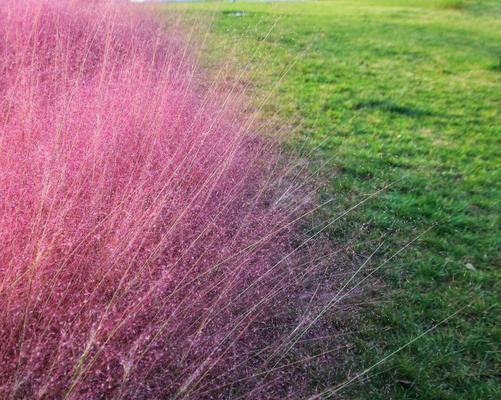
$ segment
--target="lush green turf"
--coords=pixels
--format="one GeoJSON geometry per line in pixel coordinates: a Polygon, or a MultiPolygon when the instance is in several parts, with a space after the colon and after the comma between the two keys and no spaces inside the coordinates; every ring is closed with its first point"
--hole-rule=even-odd
{"type": "MultiPolygon", "coordinates": [[[[283,123],[300,122],[303,126],[296,144],[313,153],[312,166],[322,165],[321,179],[328,181],[323,197],[336,196],[336,205],[324,213],[331,218],[365,194],[392,182],[389,189],[353,213],[329,232],[337,240],[343,240],[355,232],[360,235],[360,243],[384,237],[385,246],[378,263],[429,227],[433,228],[405,251],[378,271],[377,276],[385,285],[377,303],[363,312],[363,323],[369,334],[355,333],[353,337],[360,353],[360,364],[355,369],[363,370],[470,302],[470,307],[398,353],[370,372],[371,382],[347,393],[356,398],[381,399],[493,399],[501,395],[499,379],[499,346],[501,341],[499,311],[499,228],[501,108],[501,2],[491,1],[480,2],[452,0],[348,0],[336,1],[263,4],[259,3],[217,3],[176,6],[212,16],[214,20],[211,39],[217,55],[217,43],[237,42],[240,47],[240,57],[245,59],[257,49],[255,82],[259,91],[269,91],[271,82],[277,82],[286,67],[290,66],[277,93],[266,107],[265,114],[277,113],[283,123]],[[235,10],[247,12],[242,16],[234,16],[235,10]]],[[[359,252],[367,255],[375,246],[360,245],[359,252]]]]}

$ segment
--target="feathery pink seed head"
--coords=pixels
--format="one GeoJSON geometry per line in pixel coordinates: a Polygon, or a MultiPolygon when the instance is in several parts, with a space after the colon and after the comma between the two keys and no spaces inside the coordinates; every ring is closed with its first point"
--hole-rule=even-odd
{"type": "Polygon", "coordinates": [[[198,84],[205,77],[196,69],[181,34],[135,12],[106,4],[72,1],[4,0],[0,14],[0,258],[0,397],[27,398],[155,398],[176,394],[189,398],[202,398],[200,390],[239,378],[242,371],[252,371],[258,359],[251,354],[276,339],[273,332],[266,333],[266,322],[279,319],[277,293],[296,284],[290,242],[303,199],[287,196],[277,158],[270,143],[248,131],[246,118],[239,110],[238,94],[198,84]]]}

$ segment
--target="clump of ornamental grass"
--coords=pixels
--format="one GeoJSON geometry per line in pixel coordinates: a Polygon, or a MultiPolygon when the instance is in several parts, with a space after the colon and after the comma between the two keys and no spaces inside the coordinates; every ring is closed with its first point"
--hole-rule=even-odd
{"type": "Polygon", "coordinates": [[[301,181],[291,176],[289,166],[280,159],[276,144],[254,132],[240,101],[240,93],[222,90],[218,82],[207,82],[180,31],[119,5],[68,1],[4,0],[0,11],[0,344],[0,398],[96,399],[101,398],[215,398],[222,397],[273,398],[300,393],[303,383],[299,379],[289,392],[284,370],[270,361],[301,314],[296,300],[317,263],[305,261],[297,248],[300,239],[298,221],[310,206],[301,181]]]}

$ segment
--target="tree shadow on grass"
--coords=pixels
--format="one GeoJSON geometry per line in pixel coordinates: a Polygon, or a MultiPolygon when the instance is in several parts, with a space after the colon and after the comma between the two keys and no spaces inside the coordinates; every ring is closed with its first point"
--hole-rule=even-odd
{"type": "Polygon", "coordinates": [[[408,106],[396,104],[390,101],[386,100],[368,100],[366,101],[361,101],[355,104],[353,107],[355,110],[368,109],[376,109],[385,112],[397,114],[412,117],[436,116],[437,114],[430,111],[408,106]]]}

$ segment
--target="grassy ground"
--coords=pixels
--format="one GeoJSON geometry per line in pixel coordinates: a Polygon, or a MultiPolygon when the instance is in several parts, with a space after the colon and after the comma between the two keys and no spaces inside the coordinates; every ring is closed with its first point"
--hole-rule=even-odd
{"type": "MultiPolygon", "coordinates": [[[[467,309],[371,370],[369,383],[344,392],[346,397],[374,399],[493,399],[501,395],[499,376],[499,344],[501,340],[499,312],[499,235],[501,88],[501,3],[495,1],[413,0],[344,0],[336,1],[285,3],[210,3],[175,6],[214,18],[211,39],[216,55],[219,43],[238,42],[242,59],[257,50],[256,90],[266,91],[288,69],[280,87],[264,111],[287,123],[300,121],[302,128],[295,145],[313,153],[312,167],[321,166],[321,178],[327,182],[323,196],[336,198],[336,205],[324,212],[328,218],[353,205],[361,196],[392,182],[391,187],[332,228],[329,234],[340,242],[357,231],[361,241],[384,238],[384,249],[374,267],[425,230],[432,229],[375,274],[387,286],[362,313],[363,332],[354,333],[360,362],[349,376],[377,362],[468,303],[467,309]]],[[[359,254],[367,254],[375,247],[360,244],[359,254]]]]}

